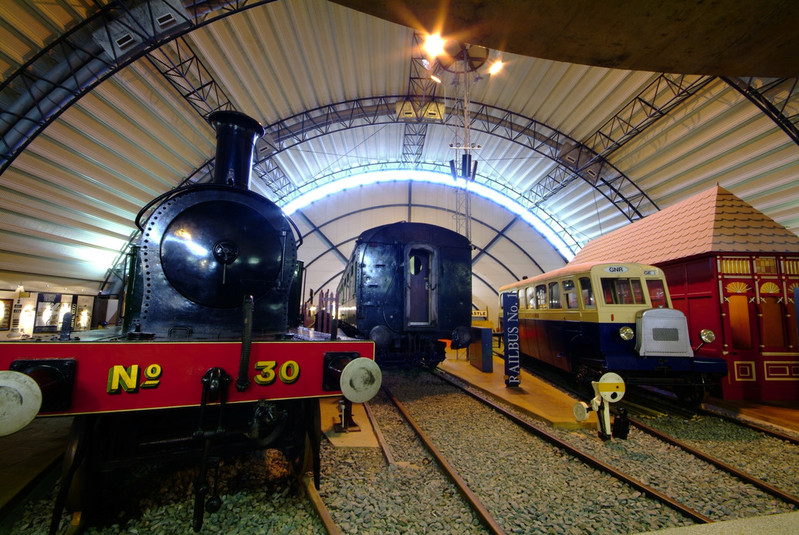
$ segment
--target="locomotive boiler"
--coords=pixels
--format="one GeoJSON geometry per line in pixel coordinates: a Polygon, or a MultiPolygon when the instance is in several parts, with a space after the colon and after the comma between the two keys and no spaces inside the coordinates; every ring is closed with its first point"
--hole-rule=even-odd
{"type": "Polygon", "coordinates": [[[445,358],[446,339],[456,349],[467,347],[471,340],[471,246],[467,238],[448,229],[425,223],[397,222],[365,230],[359,237],[338,286],[339,310],[339,325],[347,335],[374,340],[376,347],[376,360],[381,364],[419,364],[434,367],[445,358]]]}
{"type": "Polygon", "coordinates": [[[311,469],[319,486],[321,428],[319,398],[343,395],[353,402],[364,402],[374,395],[382,382],[372,343],[357,341],[295,341],[289,331],[291,319],[297,318],[300,298],[297,247],[292,224],[278,206],[248,189],[255,140],[264,133],[258,121],[238,112],[222,111],[208,117],[218,136],[212,183],[191,185],[166,192],[143,208],[136,220],[142,234],[130,257],[122,337],[93,342],[70,340],[3,343],[0,349],[0,384],[3,388],[0,433],[14,432],[37,415],[75,415],[51,532],[55,531],[64,506],[77,511],[90,508],[98,496],[85,482],[103,480],[113,486],[117,479],[105,476],[112,467],[134,466],[138,459],[169,455],[194,456],[201,462],[195,486],[194,530],[202,528],[204,511],[215,512],[222,504],[209,481],[212,466],[224,453],[249,448],[279,448],[299,474],[311,469]]]}

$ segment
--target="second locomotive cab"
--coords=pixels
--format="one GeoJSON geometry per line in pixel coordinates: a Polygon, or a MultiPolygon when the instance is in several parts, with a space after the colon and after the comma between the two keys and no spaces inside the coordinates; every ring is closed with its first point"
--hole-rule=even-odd
{"type": "Polygon", "coordinates": [[[425,223],[396,222],[367,230],[360,235],[338,286],[339,310],[339,325],[347,335],[372,339],[376,346],[376,361],[380,363],[436,365],[445,359],[446,339],[450,340],[452,349],[466,348],[471,340],[471,246],[467,238],[451,230],[425,223]]]}
{"type": "MultiPolygon", "coordinates": [[[[692,348],[685,315],[680,311],[673,309],[663,272],[658,267],[631,263],[571,264],[557,270],[501,287],[499,293],[516,292],[519,300],[518,316],[521,354],[545,362],[576,375],[578,382],[586,385],[606,372],[615,372],[630,384],[669,385],[687,403],[697,403],[727,372],[725,360],[717,358],[696,357],[692,348]]],[[[698,345],[711,342],[715,336],[708,328],[696,333],[698,345]]]]}

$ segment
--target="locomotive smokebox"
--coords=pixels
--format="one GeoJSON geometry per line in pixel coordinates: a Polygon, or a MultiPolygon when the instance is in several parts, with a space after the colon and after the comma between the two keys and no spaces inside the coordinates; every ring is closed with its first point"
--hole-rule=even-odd
{"type": "Polygon", "coordinates": [[[217,143],[214,172],[212,183],[219,185],[226,185],[248,190],[251,172],[254,148],[256,140],[264,135],[265,131],[258,121],[242,113],[234,111],[217,111],[209,115],[209,122],[215,127],[217,143]]]}
{"type": "Polygon", "coordinates": [[[135,337],[137,331],[154,338],[235,340],[242,337],[245,324],[256,339],[280,335],[288,328],[288,296],[296,271],[297,247],[290,222],[274,202],[248,189],[255,142],[265,131],[256,120],[237,112],[224,111],[211,114],[208,121],[215,127],[217,140],[216,162],[212,183],[187,185],[158,198],[159,203],[141,227],[142,233],[131,291],[129,321],[135,337]],[[245,316],[244,303],[253,303],[252,320],[245,316]]]}

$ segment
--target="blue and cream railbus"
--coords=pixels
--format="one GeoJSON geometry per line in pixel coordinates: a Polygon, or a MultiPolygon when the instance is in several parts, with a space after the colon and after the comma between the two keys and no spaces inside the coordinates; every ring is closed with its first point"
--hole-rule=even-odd
{"type": "MultiPolygon", "coordinates": [[[[671,385],[684,400],[694,402],[700,400],[713,384],[727,374],[726,362],[719,358],[696,357],[689,341],[687,321],[683,312],[673,309],[663,271],[657,267],[633,263],[588,263],[572,265],[501,287],[499,293],[516,292],[519,300],[519,314],[520,348],[523,355],[548,363],[575,375],[580,383],[589,382],[607,372],[619,373],[629,384],[671,385]]],[[[714,336],[711,330],[703,329],[699,337],[709,343],[714,336]]]]}

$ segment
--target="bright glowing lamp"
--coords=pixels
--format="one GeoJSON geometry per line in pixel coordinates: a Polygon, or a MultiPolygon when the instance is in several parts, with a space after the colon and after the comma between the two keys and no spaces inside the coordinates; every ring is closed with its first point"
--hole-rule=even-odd
{"type": "Polygon", "coordinates": [[[444,53],[444,41],[440,34],[432,34],[427,36],[423,46],[426,53],[431,57],[436,57],[444,53]]]}
{"type": "Polygon", "coordinates": [[[499,72],[503,67],[503,62],[500,60],[496,60],[496,61],[492,63],[488,71],[490,75],[493,75],[499,72]]]}

